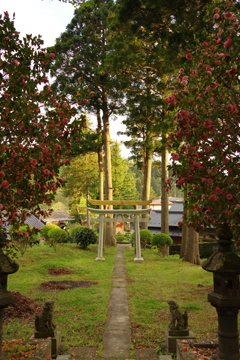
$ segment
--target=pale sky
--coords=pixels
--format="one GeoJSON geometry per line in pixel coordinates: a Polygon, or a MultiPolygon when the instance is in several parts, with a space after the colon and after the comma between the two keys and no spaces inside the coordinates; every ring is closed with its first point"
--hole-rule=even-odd
{"type": "Polygon", "coordinates": [[[41,35],[44,41],[44,46],[46,47],[54,45],[56,38],[63,32],[64,32],[67,25],[73,17],[74,11],[74,6],[68,3],[64,3],[57,0],[0,0],[0,11],[1,15],[4,11],[8,11],[11,19],[14,12],[15,12],[15,26],[17,31],[20,31],[23,36],[27,35],[25,34],[41,35]]]}
{"type": "MultiPolygon", "coordinates": [[[[68,3],[64,3],[57,0],[0,0],[0,14],[4,14],[2,13],[7,10],[12,20],[13,13],[15,13],[15,21],[14,21],[16,30],[23,36],[27,34],[37,35],[41,35],[44,42],[44,47],[48,47],[55,44],[55,40],[61,33],[65,31],[66,27],[71,20],[74,14],[74,6],[68,3]]],[[[111,123],[110,127],[112,139],[120,142],[125,137],[117,135],[117,131],[124,131],[124,127],[119,118],[111,123]]],[[[121,146],[123,157],[129,157],[129,151],[123,146],[121,146]]]]}

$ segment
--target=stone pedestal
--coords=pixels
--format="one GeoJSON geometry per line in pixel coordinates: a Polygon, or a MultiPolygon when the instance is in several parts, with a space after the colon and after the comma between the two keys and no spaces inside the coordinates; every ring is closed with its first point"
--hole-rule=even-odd
{"type": "Polygon", "coordinates": [[[196,338],[193,332],[185,329],[183,330],[167,330],[165,334],[167,349],[168,347],[168,352],[172,353],[176,353],[176,343],[178,339],[182,340],[187,339],[196,339],[196,338]]]}
{"type": "Polygon", "coordinates": [[[51,344],[51,355],[52,357],[56,357],[59,351],[60,351],[62,340],[61,332],[60,331],[56,331],[48,330],[50,331],[40,332],[35,332],[35,338],[38,339],[45,339],[50,338],[51,344]]]}

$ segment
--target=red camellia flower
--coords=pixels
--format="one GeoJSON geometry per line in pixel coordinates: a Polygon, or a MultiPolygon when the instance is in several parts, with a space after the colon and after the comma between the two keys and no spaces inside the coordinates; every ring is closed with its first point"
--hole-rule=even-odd
{"type": "Polygon", "coordinates": [[[226,13],[224,15],[225,18],[232,18],[233,16],[234,15],[230,12],[226,13]]]}
{"type": "Polygon", "coordinates": [[[189,60],[193,59],[192,58],[192,54],[188,53],[184,55],[186,56],[185,57],[189,60]]]}
{"type": "Polygon", "coordinates": [[[50,57],[53,58],[55,58],[56,55],[54,53],[50,53],[50,57]]]}
{"type": "Polygon", "coordinates": [[[224,48],[225,48],[229,47],[232,43],[232,39],[228,39],[228,40],[224,42],[224,48]]]}
{"type": "Polygon", "coordinates": [[[219,200],[219,196],[218,198],[215,194],[213,194],[209,196],[209,200],[219,201],[217,200],[219,200]]]}
{"type": "Polygon", "coordinates": [[[179,154],[175,153],[173,154],[171,154],[172,159],[174,160],[178,160],[179,158],[179,154]]]}
{"type": "Polygon", "coordinates": [[[31,165],[35,166],[38,162],[36,159],[31,159],[30,161],[31,165]]]}
{"type": "Polygon", "coordinates": [[[44,169],[43,171],[44,175],[50,175],[51,173],[48,169],[44,169]]]}
{"type": "Polygon", "coordinates": [[[0,187],[4,188],[8,188],[10,185],[8,181],[7,180],[3,180],[1,183],[0,187]]]}
{"type": "Polygon", "coordinates": [[[188,81],[186,80],[182,80],[180,84],[183,86],[187,85],[188,83],[188,81]]]}

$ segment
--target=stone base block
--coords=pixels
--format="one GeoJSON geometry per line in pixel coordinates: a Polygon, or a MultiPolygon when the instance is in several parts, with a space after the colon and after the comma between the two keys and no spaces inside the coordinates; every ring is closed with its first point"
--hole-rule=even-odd
{"type": "Polygon", "coordinates": [[[62,336],[60,331],[56,331],[55,333],[55,337],[51,338],[52,346],[52,357],[56,357],[60,350],[62,343],[62,336]]]}
{"type": "Polygon", "coordinates": [[[57,360],[70,360],[71,356],[69,355],[58,355],[56,359],[57,360]]]}
{"type": "Polygon", "coordinates": [[[45,339],[50,338],[51,344],[51,356],[55,358],[58,353],[62,344],[62,338],[61,333],[62,332],[54,330],[56,331],[38,332],[35,333],[35,338],[38,339],[45,339]]]}
{"type": "Polygon", "coordinates": [[[184,335],[186,336],[177,335],[171,336],[173,335],[169,335],[169,330],[167,330],[165,334],[167,347],[168,348],[168,352],[172,353],[176,353],[176,343],[177,339],[182,339],[180,340],[189,339],[196,339],[196,338],[193,332],[189,331],[189,335],[184,335]]]}
{"type": "Polygon", "coordinates": [[[168,333],[168,335],[171,336],[189,336],[189,330],[184,329],[182,330],[170,330],[169,328],[168,333]]]}
{"type": "Polygon", "coordinates": [[[36,340],[37,339],[44,339],[52,337],[55,337],[55,331],[53,330],[48,330],[44,331],[36,331],[34,336],[36,340]]]}

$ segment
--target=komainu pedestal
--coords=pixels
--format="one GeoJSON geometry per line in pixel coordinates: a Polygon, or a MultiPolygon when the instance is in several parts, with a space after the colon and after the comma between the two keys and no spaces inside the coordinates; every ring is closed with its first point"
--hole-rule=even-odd
{"type": "Polygon", "coordinates": [[[45,302],[42,312],[40,315],[36,315],[35,320],[35,338],[40,339],[44,339],[51,338],[51,344],[52,350],[51,348],[52,357],[56,356],[60,349],[61,345],[61,333],[60,331],[56,331],[56,327],[54,323],[53,322],[53,313],[54,301],[50,300],[49,300],[45,302]]]}
{"type": "Polygon", "coordinates": [[[177,339],[195,339],[195,335],[190,331],[188,329],[188,315],[186,311],[182,312],[179,308],[178,304],[173,300],[169,300],[171,301],[168,301],[171,317],[171,321],[165,334],[167,347],[169,352],[172,353],[176,353],[176,343],[177,339]]]}

